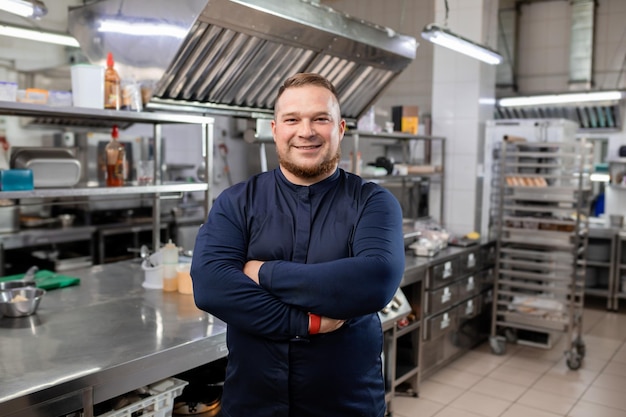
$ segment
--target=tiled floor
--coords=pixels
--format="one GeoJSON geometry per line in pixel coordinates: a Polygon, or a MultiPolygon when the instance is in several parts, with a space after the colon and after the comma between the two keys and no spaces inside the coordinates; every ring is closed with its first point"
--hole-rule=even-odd
{"type": "Polygon", "coordinates": [[[567,334],[560,338],[560,342],[550,349],[546,349],[510,344],[506,345],[506,354],[501,356],[494,355],[486,343],[471,351],[432,376],[420,385],[419,398],[397,396],[393,400],[393,417],[626,417],[626,312],[608,312],[601,306],[585,307],[583,319],[583,337],[586,347],[586,354],[581,368],[576,371],[569,370],[563,355],[567,334]]]}

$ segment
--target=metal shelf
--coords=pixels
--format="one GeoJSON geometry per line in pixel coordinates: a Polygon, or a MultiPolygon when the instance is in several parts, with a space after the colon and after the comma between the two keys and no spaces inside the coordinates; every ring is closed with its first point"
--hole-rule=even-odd
{"type": "Polygon", "coordinates": [[[0,198],[11,199],[58,197],[104,196],[109,195],[113,196],[145,194],[168,193],[177,193],[199,191],[204,191],[208,190],[208,183],[169,183],[160,185],[134,186],[112,187],[96,187],[74,188],[61,188],[39,189],[24,191],[12,191],[0,192],[0,198]]]}
{"type": "Polygon", "coordinates": [[[40,119],[50,119],[50,121],[66,121],[73,123],[77,121],[81,121],[81,125],[92,123],[96,126],[100,126],[102,122],[112,123],[122,123],[173,124],[200,124],[213,123],[214,119],[210,117],[195,115],[171,113],[137,112],[127,111],[105,110],[77,107],[56,107],[26,103],[0,101],[0,114],[8,116],[17,116],[32,117],[40,119]]]}
{"type": "MultiPolygon", "coordinates": [[[[153,125],[155,149],[155,166],[161,166],[160,155],[162,144],[162,124],[194,124],[202,127],[202,151],[205,163],[206,183],[173,183],[161,184],[161,171],[157,172],[156,181],[157,185],[145,186],[58,188],[0,192],[0,198],[13,199],[21,199],[33,197],[78,197],[107,196],[111,197],[150,194],[157,200],[160,193],[178,193],[200,191],[205,192],[205,216],[210,210],[212,201],[213,139],[214,118],[200,114],[190,114],[171,112],[155,112],[147,111],[139,112],[95,109],[75,107],[56,107],[26,103],[0,101],[0,115],[33,118],[34,124],[66,126],[78,126],[102,128],[117,125],[123,128],[136,123],[153,125]]],[[[159,237],[161,210],[160,204],[153,204],[153,247],[157,248],[160,244],[159,237]]]]}
{"type": "MultiPolygon", "coordinates": [[[[588,222],[586,214],[589,205],[588,180],[588,168],[592,153],[591,146],[584,141],[578,142],[567,142],[550,144],[550,152],[538,152],[525,144],[503,144],[500,152],[498,210],[497,255],[498,259],[495,276],[494,297],[490,343],[494,354],[504,353],[507,334],[514,334],[517,328],[545,334],[557,331],[566,332],[571,348],[565,355],[569,369],[578,369],[582,355],[582,301],[584,293],[584,270],[579,261],[580,253],[585,251],[587,246],[588,222]],[[537,170],[530,174],[534,178],[543,177],[547,187],[532,187],[508,186],[505,181],[510,177],[526,177],[524,170],[531,167],[537,170]],[[563,160],[572,157],[571,165],[563,160]],[[555,183],[551,179],[567,180],[555,183]],[[533,157],[538,161],[525,162],[533,157]],[[545,213],[551,216],[538,216],[545,213]]],[[[534,146],[543,149],[545,144],[534,146]]]]}
{"type": "Polygon", "coordinates": [[[396,144],[402,145],[403,160],[401,162],[408,162],[409,158],[409,149],[410,141],[414,140],[423,143],[424,151],[424,159],[423,164],[427,166],[436,166],[437,171],[429,173],[412,173],[405,176],[363,176],[369,181],[394,186],[404,180],[410,180],[418,178],[436,178],[441,190],[439,194],[439,211],[437,221],[444,227],[444,220],[445,170],[446,138],[437,136],[420,135],[398,132],[377,132],[347,129],[345,133],[346,137],[350,136],[353,142],[351,160],[351,166],[356,168],[359,164],[358,155],[359,155],[360,145],[359,140],[364,139],[371,143],[371,140],[378,140],[396,144]],[[432,147],[435,142],[439,143],[441,148],[438,153],[439,164],[434,164],[433,161],[432,147]]]}
{"type": "Polygon", "coordinates": [[[351,136],[357,135],[364,138],[373,139],[386,139],[409,140],[415,139],[420,140],[445,140],[445,138],[436,136],[420,135],[416,135],[407,133],[399,132],[377,132],[358,130],[353,130],[347,129],[344,135],[351,136]]]}

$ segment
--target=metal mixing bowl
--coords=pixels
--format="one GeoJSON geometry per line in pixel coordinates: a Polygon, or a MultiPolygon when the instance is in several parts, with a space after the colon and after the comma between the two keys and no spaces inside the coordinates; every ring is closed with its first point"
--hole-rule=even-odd
{"type": "Polygon", "coordinates": [[[35,287],[36,285],[35,281],[29,280],[12,280],[10,281],[0,282],[0,291],[11,289],[27,287],[35,287]]]}
{"type": "Polygon", "coordinates": [[[45,290],[33,287],[22,287],[0,291],[0,314],[1,314],[7,317],[22,317],[31,315],[35,313],[44,294],[45,294],[45,290]],[[27,299],[23,301],[18,300],[23,298],[27,299]]]}

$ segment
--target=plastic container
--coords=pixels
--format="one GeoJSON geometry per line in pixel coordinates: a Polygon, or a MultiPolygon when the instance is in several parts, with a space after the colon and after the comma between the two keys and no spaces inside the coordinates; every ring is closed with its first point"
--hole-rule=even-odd
{"type": "Polygon", "coordinates": [[[20,102],[35,104],[48,104],[48,97],[49,93],[48,90],[32,88],[30,88],[23,90],[17,90],[17,101],[20,102]]]}
{"type": "Polygon", "coordinates": [[[126,81],[122,81],[121,88],[121,109],[124,110],[137,111],[141,111],[143,107],[140,86],[136,81],[128,80],[126,81]]]}
{"type": "Polygon", "coordinates": [[[189,383],[176,378],[169,378],[148,386],[149,390],[153,395],[137,401],[125,407],[99,415],[98,417],[131,417],[140,415],[143,417],[167,417],[172,416],[175,398],[181,395],[185,386],[189,383]]]}
{"type": "Polygon", "coordinates": [[[193,294],[193,288],[192,279],[190,274],[190,270],[191,264],[189,263],[179,263],[177,267],[178,292],[182,294],[193,294]]]}
{"type": "Polygon", "coordinates": [[[13,82],[4,81],[0,81],[0,101],[10,101],[15,102],[17,97],[17,93],[18,87],[17,83],[13,82]]]}
{"type": "Polygon", "coordinates": [[[161,250],[164,270],[163,271],[163,291],[176,291],[178,287],[177,282],[178,251],[177,246],[170,240],[161,250]]]}
{"type": "Polygon", "coordinates": [[[10,204],[2,204],[3,201],[8,202],[11,200],[0,200],[0,233],[11,233],[19,231],[19,222],[20,212],[19,207],[11,202],[10,204]]]}
{"type": "Polygon", "coordinates": [[[54,107],[72,107],[72,93],[68,91],[60,91],[50,90],[48,93],[48,105],[54,107]]]}
{"type": "Polygon", "coordinates": [[[71,78],[73,106],[80,107],[104,109],[104,76],[105,68],[98,65],[78,64],[71,67],[71,78]]]}
{"type": "Polygon", "coordinates": [[[150,267],[146,261],[142,261],[141,267],[144,272],[144,281],[142,286],[147,289],[163,289],[163,265],[158,265],[150,267]]]}
{"type": "Polygon", "coordinates": [[[33,171],[29,169],[10,169],[6,170],[0,170],[0,191],[25,191],[34,189],[33,171]]]}

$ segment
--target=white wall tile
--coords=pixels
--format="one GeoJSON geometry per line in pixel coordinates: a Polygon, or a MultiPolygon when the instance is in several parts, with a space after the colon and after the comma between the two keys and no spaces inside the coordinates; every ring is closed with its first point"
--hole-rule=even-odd
{"type": "MultiPolygon", "coordinates": [[[[475,206],[475,194],[473,189],[469,190],[462,190],[446,191],[445,196],[444,209],[446,221],[446,229],[452,233],[462,235],[474,230],[474,212],[467,208],[475,206]]],[[[468,182],[468,187],[472,186],[468,182]]]]}

